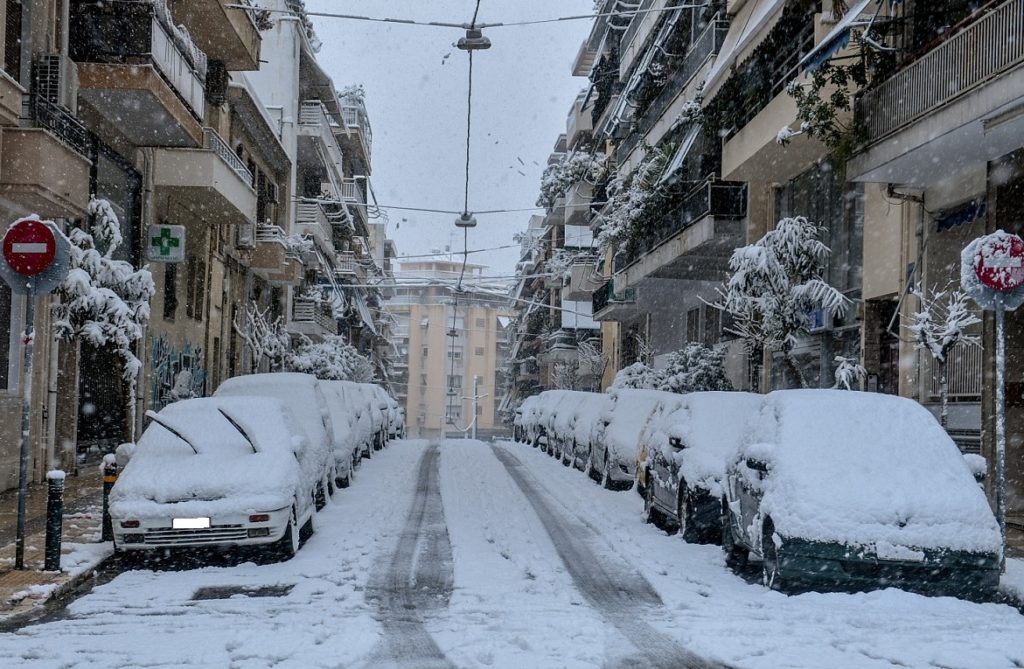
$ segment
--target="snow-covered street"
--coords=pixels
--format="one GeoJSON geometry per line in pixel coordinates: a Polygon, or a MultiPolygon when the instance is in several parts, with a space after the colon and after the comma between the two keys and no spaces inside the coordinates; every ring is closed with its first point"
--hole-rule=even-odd
{"type": "Polygon", "coordinates": [[[636,493],[607,491],[536,450],[508,442],[398,440],[363,464],[350,488],[340,491],[316,519],[316,532],[293,560],[278,564],[125,573],[72,603],[59,619],[0,636],[3,667],[512,667],[944,667],[972,669],[1024,666],[1024,616],[1009,606],[921,596],[893,590],[864,594],[803,594],[788,597],[728,571],[718,547],[687,544],[640,521],[642,502],[636,493]]]}

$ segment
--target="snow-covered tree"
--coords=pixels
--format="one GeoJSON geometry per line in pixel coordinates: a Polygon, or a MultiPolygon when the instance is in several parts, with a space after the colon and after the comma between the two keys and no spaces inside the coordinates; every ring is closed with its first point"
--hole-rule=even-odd
{"type": "Polygon", "coordinates": [[[73,228],[68,236],[71,242],[70,272],[56,291],[61,301],[52,308],[55,336],[65,340],[79,339],[99,348],[110,347],[122,361],[121,375],[127,385],[126,400],[133,430],[135,413],[135,389],[141,363],[133,351],[150,317],[150,301],[156,289],[148,266],[137,270],[128,262],[112,258],[122,241],[118,217],[107,200],[92,198],[88,204],[89,230],[73,228]]]}
{"type": "Polygon", "coordinates": [[[729,313],[734,321],[729,331],[741,337],[751,355],[763,350],[781,353],[786,364],[802,388],[807,384],[793,354],[793,349],[799,337],[806,334],[811,324],[811,314],[818,308],[833,316],[842,316],[850,306],[850,300],[823,278],[830,250],[819,238],[822,229],[802,217],[781,219],[775,228],[756,243],[736,249],[729,261],[729,276],[724,287],[719,289],[719,300],[713,306],[729,313]]]}
{"type": "Polygon", "coordinates": [[[290,371],[307,373],[324,380],[342,380],[360,382],[372,382],[374,378],[374,369],[372,363],[339,335],[327,335],[322,342],[314,342],[303,336],[295,351],[289,354],[286,365],[290,371]]]}
{"type": "Polygon", "coordinates": [[[653,389],[657,388],[661,381],[660,375],[656,370],[641,362],[636,362],[618,371],[611,385],[612,388],[653,389]]]}
{"type": "Polygon", "coordinates": [[[611,202],[608,212],[601,221],[596,241],[598,252],[602,253],[609,248],[622,243],[630,237],[638,224],[657,201],[657,183],[671,159],[671,153],[661,148],[655,148],[650,150],[634,171],[623,177],[617,177],[610,183],[608,191],[611,202]]]}
{"type": "Polygon", "coordinates": [[[284,330],[284,326],[280,316],[273,319],[269,318],[270,307],[261,310],[254,304],[250,303],[246,308],[244,323],[233,322],[233,326],[235,330],[245,343],[251,354],[251,371],[258,372],[264,359],[268,360],[272,370],[281,365],[290,347],[290,339],[284,330]]]}
{"type": "Polygon", "coordinates": [[[724,351],[707,347],[699,343],[691,342],[679,350],[668,355],[666,369],[658,371],[659,381],[656,389],[678,393],[727,390],[734,390],[726,375],[724,364],[724,351]]]}
{"type": "Polygon", "coordinates": [[[859,362],[857,358],[839,356],[835,356],[834,361],[838,364],[834,374],[835,382],[833,389],[841,389],[852,390],[854,386],[859,386],[860,382],[867,377],[867,370],[859,362]]]}
{"type": "Polygon", "coordinates": [[[579,390],[579,365],[574,361],[572,362],[558,362],[553,365],[551,380],[553,389],[570,390],[579,390]]]}
{"type": "Polygon", "coordinates": [[[919,283],[914,292],[920,302],[920,309],[912,315],[912,323],[906,328],[914,337],[918,349],[926,350],[937,364],[940,377],[940,391],[941,401],[940,424],[945,428],[948,420],[948,386],[946,374],[946,366],[950,352],[957,346],[981,344],[978,336],[966,333],[966,329],[981,322],[979,318],[969,310],[968,297],[962,290],[947,288],[943,290],[923,288],[919,283]]]}
{"type": "Polygon", "coordinates": [[[581,182],[593,182],[597,173],[601,168],[601,161],[589,153],[581,151],[574,151],[546,168],[542,175],[540,190],[540,195],[537,201],[537,206],[548,208],[553,207],[556,201],[565,196],[572,187],[581,182]]]}

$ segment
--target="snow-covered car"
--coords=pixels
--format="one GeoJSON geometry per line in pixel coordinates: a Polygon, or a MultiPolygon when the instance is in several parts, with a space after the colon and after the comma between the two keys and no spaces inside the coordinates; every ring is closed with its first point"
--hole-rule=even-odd
{"type": "Polygon", "coordinates": [[[296,553],[300,539],[312,533],[317,491],[322,482],[322,465],[290,411],[278,400],[261,397],[214,397],[176,401],[154,414],[110,493],[110,510],[116,551],[142,552],[168,549],[265,545],[272,556],[287,558],[296,553]]]}
{"type": "Polygon", "coordinates": [[[590,393],[568,390],[553,390],[540,394],[544,402],[550,404],[550,409],[547,415],[547,453],[567,465],[571,463],[571,455],[575,436],[574,427],[577,408],[590,393]]]}
{"type": "Polygon", "coordinates": [[[379,437],[379,445],[381,449],[386,446],[389,440],[391,432],[391,406],[394,401],[383,387],[375,384],[366,384],[372,388],[373,395],[376,398],[377,406],[381,416],[381,429],[379,437]]]}
{"type": "Polygon", "coordinates": [[[660,401],[641,437],[642,450],[646,450],[644,499],[646,520],[672,531],[677,531],[689,542],[718,542],[721,535],[721,503],[727,466],[736,452],[749,420],[760,408],[764,400],[763,395],[740,392],[697,392],[677,395],[660,401]]]}
{"type": "Polygon", "coordinates": [[[388,398],[388,439],[396,439],[402,437],[404,430],[404,413],[396,400],[389,395],[388,398]]]}
{"type": "Polygon", "coordinates": [[[358,406],[362,401],[362,397],[354,398],[340,382],[320,380],[319,384],[326,400],[331,417],[336,473],[335,483],[337,487],[348,487],[354,473],[362,458],[361,428],[359,424],[358,406]]]}
{"type": "Polygon", "coordinates": [[[298,427],[305,432],[306,440],[312,458],[320,466],[322,481],[317,493],[317,510],[326,505],[329,494],[333,493],[335,477],[334,440],[330,414],[325,397],[316,378],[310,374],[280,372],[238,376],[223,381],[214,393],[214,397],[237,396],[249,396],[268,397],[279,399],[292,414],[298,427]]]}
{"type": "Polygon", "coordinates": [[[374,421],[371,415],[375,412],[373,399],[369,397],[366,389],[360,384],[343,381],[321,382],[327,383],[334,387],[339,394],[344,397],[346,404],[354,413],[353,419],[354,440],[358,454],[363,458],[370,458],[372,455],[374,439],[374,421]]]}
{"type": "Polygon", "coordinates": [[[601,417],[607,409],[611,397],[605,393],[586,393],[585,397],[575,406],[572,424],[571,464],[576,468],[585,471],[591,462],[591,454],[595,442],[599,437],[601,426],[601,417]]]}
{"type": "Polygon", "coordinates": [[[591,448],[588,470],[589,475],[608,489],[627,489],[632,486],[636,473],[637,454],[641,435],[651,415],[661,400],[673,398],[673,394],[664,391],[641,389],[611,389],[591,448]]]}
{"type": "Polygon", "coordinates": [[[514,435],[516,434],[517,420],[518,422],[518,441],[529,444],[534,444],[534,440],[536,431],[536,410],[540,401],[538,396],[530,396],[525,399],[517,410],[513,423],[514,427],[514,435]]]}
{"type": "Polygon", "coordinates": [[[984,494],[960,451],[928,410],[912,400],[882,394],[832,390],[789,390],[770,393],[753,419],[728,471],[723,510],[723,546],[729,564],[743,563],[750,552],[761,559],[765,585],[777,588],[795,583],[858,588],[896,586],[925,591],[985,596],[998,587],[1002,546],[999,528],[984,494]]]}

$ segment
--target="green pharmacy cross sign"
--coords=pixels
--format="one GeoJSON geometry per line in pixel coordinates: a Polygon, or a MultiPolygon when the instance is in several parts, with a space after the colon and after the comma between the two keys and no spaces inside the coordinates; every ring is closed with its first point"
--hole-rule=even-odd
{"type": "Polygon", "coordinates": [[[147,259],[152,262],[165,262],[172,263],[183,262],[185,255],[185,227],[178,225],[150,225],[147,237],[147,259]]]}

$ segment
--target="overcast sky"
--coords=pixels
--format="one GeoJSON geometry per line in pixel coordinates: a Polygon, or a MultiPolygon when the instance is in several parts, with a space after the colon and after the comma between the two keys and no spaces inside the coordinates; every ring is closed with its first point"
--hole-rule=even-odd
{"type": "MultiPolygon", "coordinates": [[[[318,58],[339,89],[354,82],[364,84],[373,132],[373,187],[381,204],[454,210],[462,209],[464,175],[467,54],[452,47],[462,33],[457,29],[395,25],[312,17],[323,46],[318,58]]],[[[583,20],[533,26],[495,28],[485,31],[494,46],[474,54],[473,131],[469,206],[471,210],[516,209],[534,206],[542,169],[559,133],[564,131],[570,105],[587,80],[571,76],[571,64],[592,22],[583,20]]],[[[308,10],[358,15],[462,23],[472,18],[474,0],[307,0],[308,10]]],[[[450,244],[454,250],[462,250],[462,233],[453,225],[454,215],[389,210],[389,236],[396,240],[400,255],[426,253],[450,244]]],[[[482,0],[479,22],[527,20],[590,13],[593,0],[482,0]]],[[[531,212],[478,216],[478,226],[469,232],[469,249],[512,245],[512,234],[525,228],[531,212]]],[[[491,266],[490,274],[511,274],[519,253],[515,248],[470,255],[471,261],[491,266]]]]}

